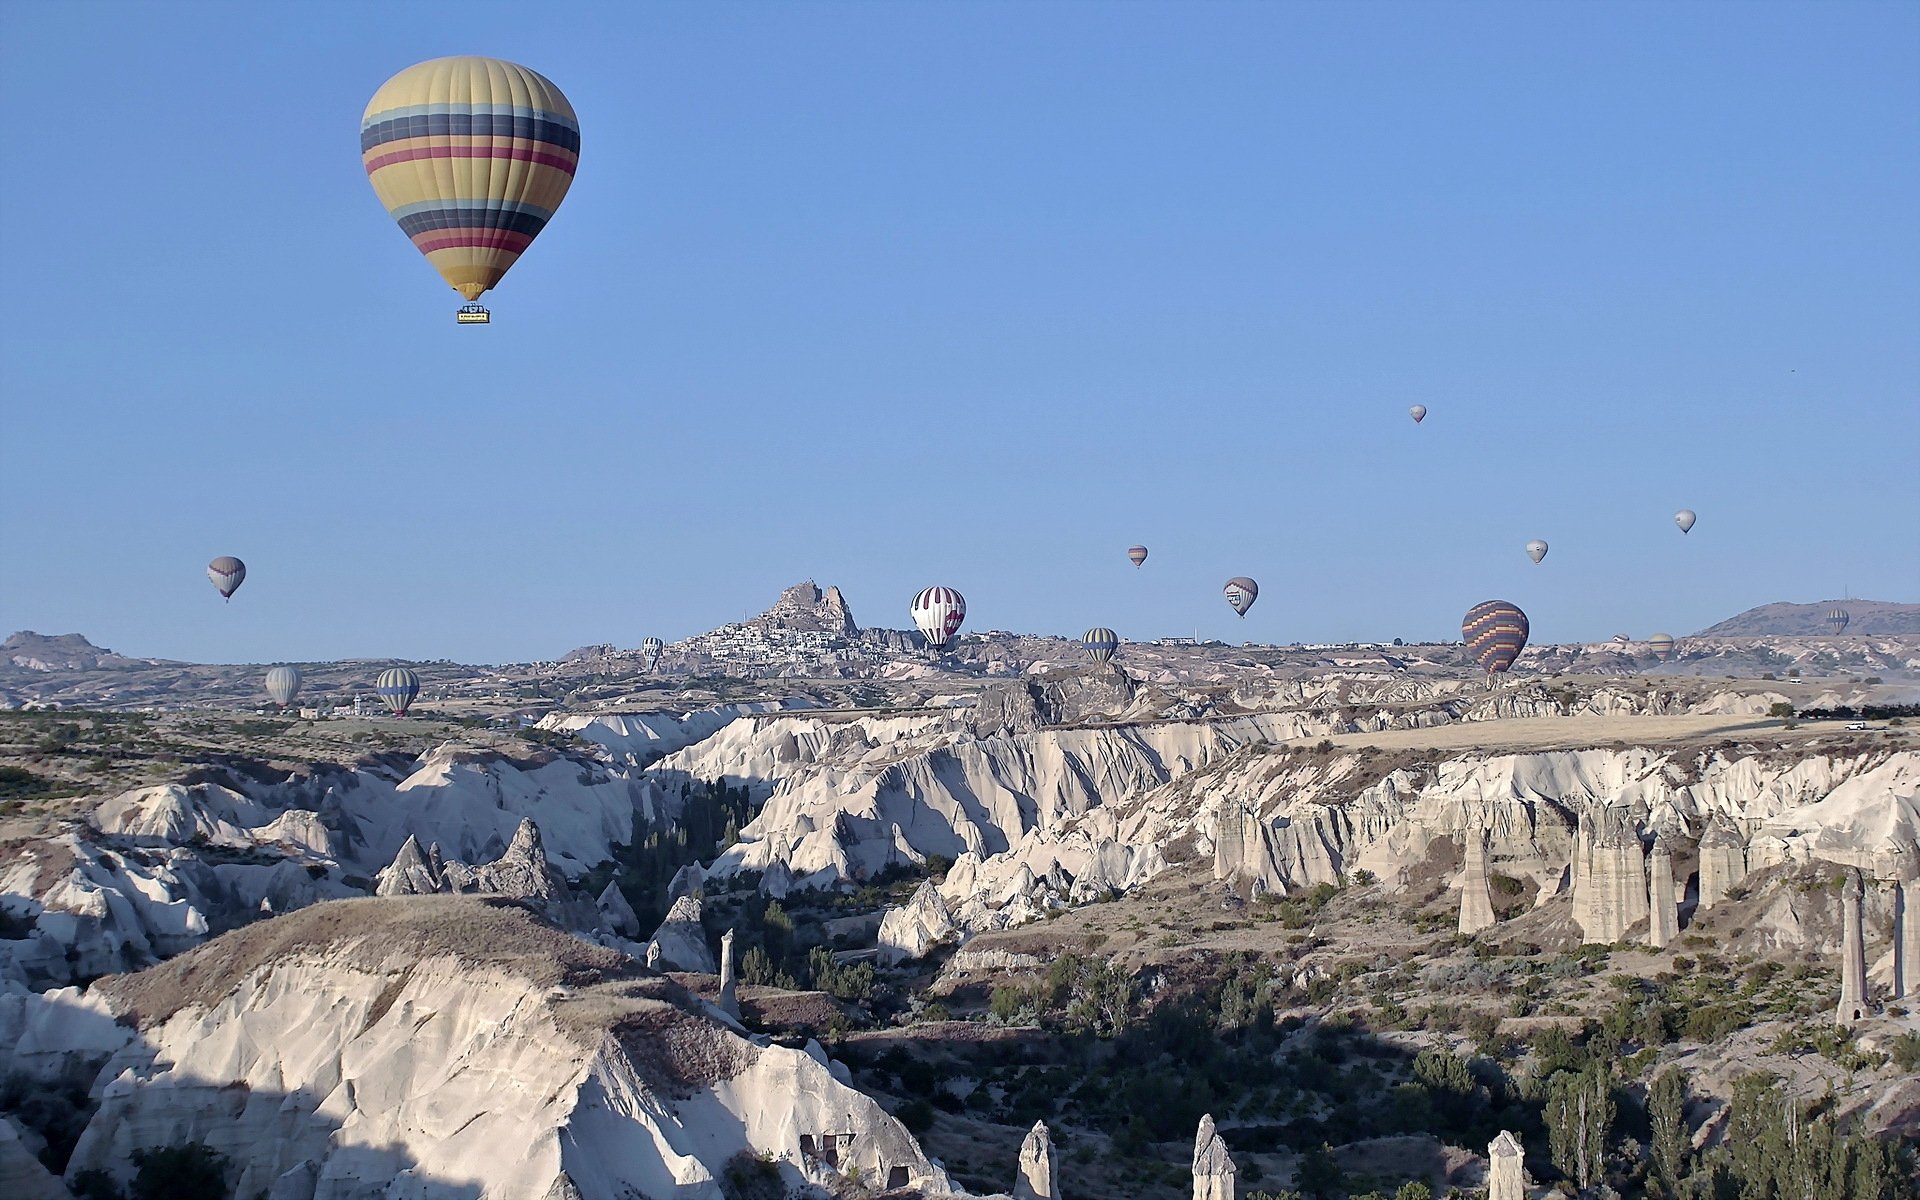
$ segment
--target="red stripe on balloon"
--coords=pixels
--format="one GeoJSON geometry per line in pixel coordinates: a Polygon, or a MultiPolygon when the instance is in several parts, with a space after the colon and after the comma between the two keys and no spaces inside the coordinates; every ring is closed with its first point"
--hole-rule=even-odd
{"type": "Polygon", "coordinates": [[[504,249],[523,252],[533,239],[530,235],[509,230],[471,229],[435,230],[428,234],[418,235],[412,239],[417,248],[424,253],[447,249],[466,248],[504,249]]]}
{"type": "Polygon", "coordinates": [[[436,146],[399,151],[366,160],[366,170],[369,175],[386,166],[397,163],[433,158],[475,158],[484,157],[532,162],[562,170],[571,176],[576,171],[576,161],[560,155],[529,149],[513,147],[463,146],[436,146]]]}

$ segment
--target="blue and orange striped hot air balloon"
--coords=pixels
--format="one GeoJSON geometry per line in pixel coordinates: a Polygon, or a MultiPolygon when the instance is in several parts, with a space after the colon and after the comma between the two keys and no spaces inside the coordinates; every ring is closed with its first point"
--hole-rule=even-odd
{"type": "Polygon", "coordinates": [[[484,309],[470,303],[499,282],[551,218],[570,187],[578,161],[579,127],[572,107],[554,83],[526,67],[496,59],[463,55],[426,61],[399,72],[377,90],[363,116],[361,139],[364,166],[379,200],[443,278],[471,304],[463,312],[484,321],[484,309]]]}
{"type": "Polygon", "coordinates": [[[1500,600],[1490,600],[1475,605],[1466,613],[1462,623],[1463,638],[1469,651],[1488,674],[1489,684],[1495,674],[1506,672],[1518,658],[1528,641],[1530,625],[1526,614],[1513,603],[1500,600]]]}

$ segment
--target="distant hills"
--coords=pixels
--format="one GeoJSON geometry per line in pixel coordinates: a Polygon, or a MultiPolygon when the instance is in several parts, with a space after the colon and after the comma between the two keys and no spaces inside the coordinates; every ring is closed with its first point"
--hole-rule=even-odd
{"type": "Polygon", "coordinates": [[[1777,602],[1756,607],[1695,633],[1693,637],[1745,637],[1826,635],[1830,632],[1826,624],[1826,615],[1836,607],[1847,611],[1851,617],[1845,635],[1920,635],[1920,604],[1900,603],[1855,599],[1837,599],[1803,604],[1777,602]]]}
{"type": "Polygon", "coordinates": [[[131,658],[93,645],[85,636],[78,634],[42,635],[32,631],[18,631],[0,643],[0,664],[36,671],[75,670],[156,665],[164,660],[131,658]]]}

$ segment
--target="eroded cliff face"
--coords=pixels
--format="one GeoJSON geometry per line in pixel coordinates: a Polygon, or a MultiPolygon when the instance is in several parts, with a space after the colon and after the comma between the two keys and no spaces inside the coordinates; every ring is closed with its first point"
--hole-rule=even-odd
{"type": "Polygon", "coordinates": [[[553,875],[574,879],[634,838],[636,830],[673,812],[673,802],[651,784],[616,767],[576,757],[547,755],[525,761],[446,744],[416,759],[297,774],[275,783],[245,781],[178,783],[136,789],[104,801],[82,825],[48,840],[15,844],[0,868],[0,907],[30,927],[25,938],[0,940],[0,978],[41,988],[135,969],[180,952],[226,929],[323,900],[366,894],[406,846],[436,847],[449,863],[489,864],[507,857],[530,819],[537,823],[538,848],[553,875]]]}
{"type": "MultiPolygon", "coordinates": [[[[1247,881],[1257,891],[1287,892],[1366,870],[1395,887],[1433,856],[1435,843],[1485,837],[1490,870],[1530,881],[1540,903],[1573,894],[1581,926],[1607,941],[1649,918],[1645,841],[1666,832],[1687,854],[1715,822],[1732,841],[1713,850],[1712,891],[1725,893],[1736,854],[1743,870],[1816,858],[1885,873],[1897,848],[1920,832],[1920,755],[1882,751],[1834,753],[1653,746],[1495,754],[1465,750],[1312,750],[1302,741],[1377,725],[1415,730],[1438,709],[1363,714],[1320,709],[1196,721],[1044,728],[981,735],[934,715],[830,721],[806,715],[742,721],[658,765],[668,776],[729,777],[765,790],[767,805],[712,869],[718,875],[761,870],[787,886],[829,886],[937,855],[956,860],[939,891],[955,927],[970,933],[1033,919],[1051,908],[1134,887],[1174,862],[1214,855],[1224,876],[1247,881]],[[1615,831],[1604,844],[1576,844],[1582,820],[1615,831]]],[[[1530,716],[1533,699],[1523,692],[1502,701],[1513,715],[1530,716]]],[[[1650,692],[1635,699],[1642,712],[1666,702],[1650,692]]]]}
{"type": "Polygon", "coordinates": [[[875,1102],[841,1082],[816,1048],[790,1050],[748,1037],[684,989],[617,953],[566,936],[513,905],[461,897],[408,897],[327,904],[225,936],[153,970],[100,983],[91,994],[11,995],[0,1023],[33,1035],[8,1066],[50,1074],[64,1064],[107,1057],[96,1084],[100,1105],[76,1147],[68,1174],[96,1167],[126,1181],[133,1150],[200,1139],[232,1159],[232,1195],[293,1200],[418,1196],[540,1200],[573,1187],[584,1200],[638,1195],[719,1200],[725,1163],[739,1152],[775,1160],[790,1187],[827,1182],[857,1166],[865,1178],[947,1192],[946,1176],[875,1102]]]}

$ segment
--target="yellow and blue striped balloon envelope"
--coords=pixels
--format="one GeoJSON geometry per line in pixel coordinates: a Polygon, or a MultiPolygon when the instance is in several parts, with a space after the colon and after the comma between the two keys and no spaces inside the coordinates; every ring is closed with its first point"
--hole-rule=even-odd
{"type": "Polygon", "coordinates": [[[572,107],[554,83],[530,69],[497,59],[465,56],[430,60],[400,71],[377,90],[362,118],[363,163],[380,202],[445,280],[470,302],[495,286],[549,221],[571,185],[578,161],[579,127],[572,107]]]}

